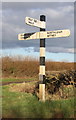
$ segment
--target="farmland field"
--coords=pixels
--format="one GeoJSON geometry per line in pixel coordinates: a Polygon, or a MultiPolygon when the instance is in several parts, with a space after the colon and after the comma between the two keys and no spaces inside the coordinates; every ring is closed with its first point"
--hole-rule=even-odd
{"type": "MultiPolygon", "coordinates": [[[[3,58],[2,59],[2,79],[0,79],[0,89],[2,89],[2,97],[0,97],[0,101],[2,98],[2,118],[75,118],[76,116],[75,105],[76,107],[76,95],[75,97],[76,89],[76,72],[75,67],[76,63],[74,64],[75,63],[60,62],[46,61],[46,82],[45,80],[46,88],[46,101],[44,102],[39,101],[38,90],[39,80],[38,76],[39,68],[39,64],[38,60],[32,59],[27,59],[27,58],[23,60],[16,59],[14,58],[5,57],[3,58]]],[[[1,101],[0,103],[1,105],[1,101]]]]}
{"type": "MultiPolygon", "coordinates": [[[[34,94],[25,92],[20,92],[17,90],[18,91],[13,90],[12,92],[11,87],[11,85],[5,85],[4,87],[3,85],[2,94],[3,92],[2,99],[2,103],[3,115],[2,113],[3,118],[74,118],[75,113],[75,109],[74,107],[76,99],[75,97],[70,98],[68,99],[52,100],[48,101],[47,99],[45,103],[44,102],[40,102],[36,96],[34,94]]],[[[12,84],[12,86],[16,86],[16,84],[12,84]]],[[[34,83],[30,84],[32,83],[29,84],[31,85],[34,83]]]]}

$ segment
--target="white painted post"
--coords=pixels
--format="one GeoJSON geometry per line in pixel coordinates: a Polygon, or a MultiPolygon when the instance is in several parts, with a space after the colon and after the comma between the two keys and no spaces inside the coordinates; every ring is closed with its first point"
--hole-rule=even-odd
{"type": "Polygon", "coordinates": [[[45,31],[46,25],[46,19],[45,21],[46,17],[43,15],[40,16],[40,21],[36,19],[28,17],[27,16],[25,20],[26,24],[33,26],[38,27],[40,28],[40,32],[26,33],[19,34],[18,37],[19,40],[25,40],[36,39],[40,39],[40,62],[39,77],[39,82],[40,80],[39,89],[39,93],[40,101],[45,101],[45,38],[53,38],[62,37],[66,37],[70,36],[70,30],[64,30],[50,31],[45,31]]]}
{"type": "Polygon", "coordinates": [[[45,101],[45,84],[39,84],[39,97],[40,101],[46,102],[45,101]]]}
{"type": "MultiPolygon", "coordinates": [[[[40,84],[39,85],[39,97],[40,101],[45,101],[45,83],[44,85],[45,77],[45,38],[41,39],[40,40],[40,64],[39,77],[40,84]]],[[[45,16],[43,15],[40,16],[40,21],[44,21],[45,23],[45,16]]],[[[41,33],[42,32],[45,31],[45,28],[40,28],[41,33]]]]}

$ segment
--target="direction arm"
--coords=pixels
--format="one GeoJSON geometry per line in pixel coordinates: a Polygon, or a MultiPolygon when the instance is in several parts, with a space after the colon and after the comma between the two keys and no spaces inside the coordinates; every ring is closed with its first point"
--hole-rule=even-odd
{"type": "Polygon", "coordinates": [[[45,21],[40,21],[36,19],[28,17],[25,18],[25,23],[29,25],[34,26],[40,28],[45,28],[46,26],[46,25],[45,21]]]}
{"type": "Polygon", "coordinates": [[[64,37],[69,37],[70,35],[70,30],[66,29],[68,30],[64,30],[50,31],[43,31],[30,33],[23,33],[18,35],[18,39],[20,40],[24,40],[37,39],[49,38],[53,38],[64,37]]]}

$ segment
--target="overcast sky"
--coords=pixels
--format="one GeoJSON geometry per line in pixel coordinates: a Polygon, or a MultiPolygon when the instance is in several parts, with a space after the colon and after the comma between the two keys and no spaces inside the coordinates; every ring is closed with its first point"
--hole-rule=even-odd
{"type": "MultiPolygon", "coordinates": [[[[58,54],[56,53],[70,54],[73,58],[74,48],[74,3],[72,2],[37,2],[3,2],[2,5],[2,48],[4,51],[19,50],[23,49],[23,51],[27,52],[27,55],[29,51],[32,51],[32,54],[37,54],[35,53],[39,52],[39,41],[41,41],[37,39],[37,40],[19,41],[18,39],[18,35],[19,33],[23,33],[38,32],[39,30],[39,28],[34,27],[27,25],[26,25],[25,21],[25,17],[28,16],[33,18],[40,19],[40,15],[46,15],[46,30],[49,31],[57,30],[70,29],[71,33],[70,37],[62,38],[60,38],[46,39],[46,50],[49,54],[53,53],[58,54]]],[[[68,60],[65,56],[64,59],[68,60]]],[[[1,11],[0,13],[1,15],[1,11]]]]}

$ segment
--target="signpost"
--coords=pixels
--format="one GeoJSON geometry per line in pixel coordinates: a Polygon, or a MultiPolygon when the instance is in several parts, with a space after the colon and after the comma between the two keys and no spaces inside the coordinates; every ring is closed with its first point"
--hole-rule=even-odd
{"type": "Polygon", "coordinates": [[[20,40],[24,40],[37,39],[50,38],[64,37],[66,37],[70,36],[70,30],[59,30],[55,31],[43,31],[30,33],[23,33],[18,35],[18,39],[20,40]]]}
{"type": "Polygon", "coordinates": [[[46,23],[44,21],[40,21],[36,19],[28,17],[26,17],[25,20],[26,24],[33,26],[35,26],[41,28],[45,28],[46,27],[46,23]]]}
{"type": "Polygon", "coordinates": [[[36,19],[28,17],[25,18],[25,20],[26,24],[40,28],[40,32],[26,33],[19,34],[18,37],[19,40],[25,40],[36,39],[40,39],[40,62],[39,77],[39,82],[40,80],[39,89],[39,97],[41,101],[45,101],[45,83],[44,85],[45,77],[45,38],[55,38],[62,37],[66,37],[70,36],[70,30],[66,29],[67,30],[63,30],[49,31],[45,31],[46,26],[46,22],[44,21],[46,21],[46,17],[43,15],[40,16],[40,21],[36,19]]]}

